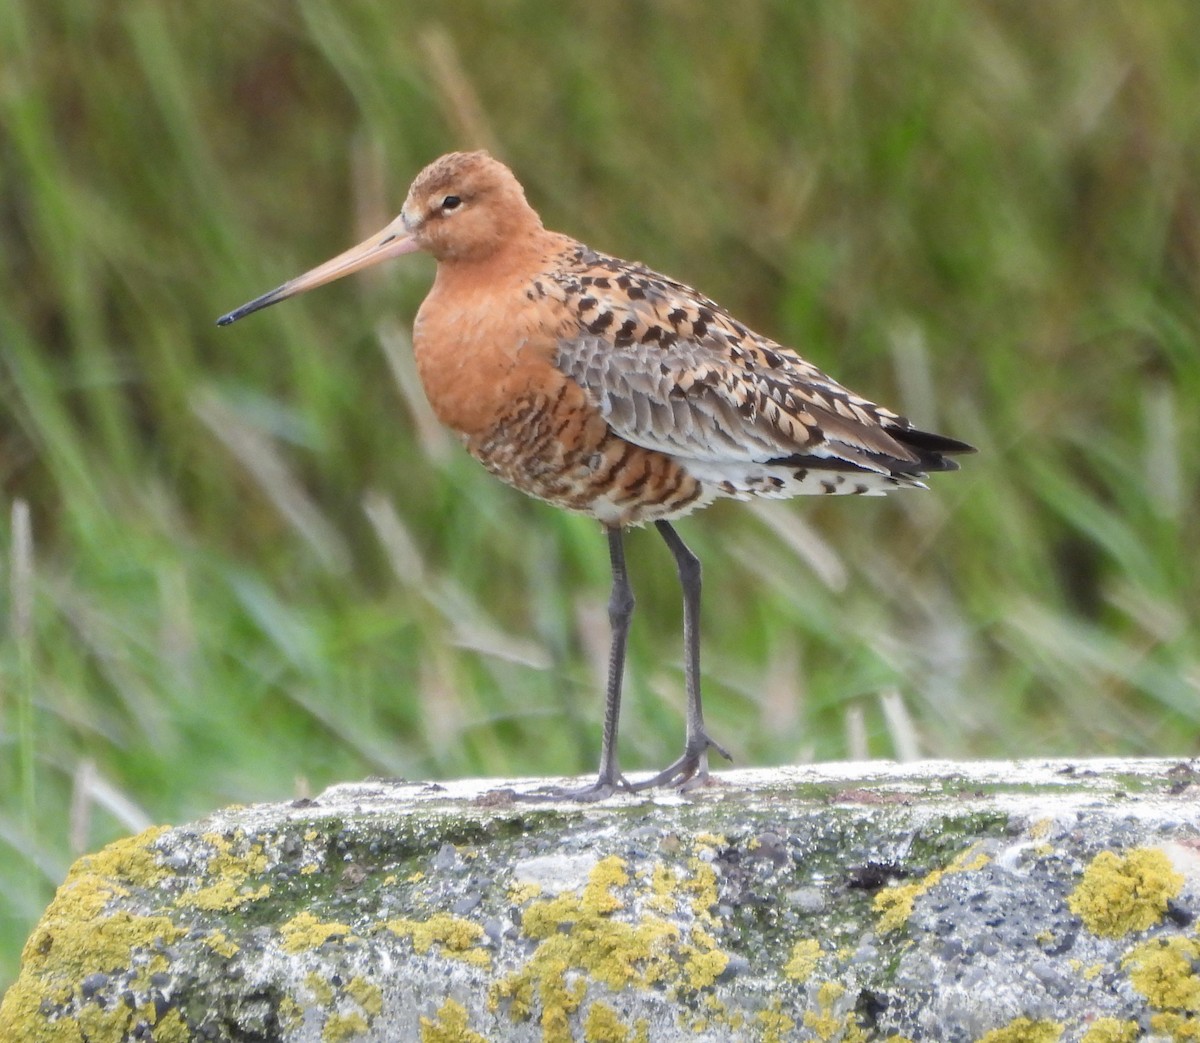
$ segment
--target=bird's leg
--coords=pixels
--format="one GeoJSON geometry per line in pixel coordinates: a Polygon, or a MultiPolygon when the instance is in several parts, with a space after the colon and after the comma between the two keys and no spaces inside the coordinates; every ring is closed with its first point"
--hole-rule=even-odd
{"type": "Polygon", "coordinates": [[[607,531],[613,582],[608,608],[611,631],[611,637],[600,765],[597,785],[601,787],[614,787],[622,783],[618,767],[617,742],[619,717],[628,633],[635,605],[635,599],[627,574],[623,543],[623,531],[614,526],[607,531]]]}
{"type": "Polygon", "coordinates": [[[677,785],[686,788],[706,782],[708,778],[707,752],[711,747],[728,760],[732,758],[728,752],[707,734],[704,726],[700,682],[700,641],[699,618],[701,587],[701,564],[667,521],[659,520],[655,524],[675,558],[684,599],[684,617],[685,675],[687,694],[685,750],[681,757],[657,775],[634,786],[635,790],[664,785],[677,785]]]}
{"type": "Polygon", "coordinates": [[[627,638],[635,603],[633,591],[628,579],[621,527],[611,527],[607,531],[613,583],[608,606],[611,634],[605,709],[599,773],[595,784],[576,790],[558,789],[551,791],[554,797],[583,801],[604,799],[618,790],[631,788],[619,772],[617,753],[617,738],[627,638]]]}

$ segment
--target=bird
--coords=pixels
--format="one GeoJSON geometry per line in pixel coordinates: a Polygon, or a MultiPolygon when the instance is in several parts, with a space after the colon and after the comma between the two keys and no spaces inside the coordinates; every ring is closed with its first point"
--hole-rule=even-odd
{"type": "Polygon", "coordinates": [[[418,375],[435,414],[492,474],[528,495],[596,520],[606,533],[612,580],[608,606],[611,635],[599,769],[594,783],[559,793],[582,802],[655,787],[691,788],[710,782],[708,752],[731,756],[706,730],[701,697],[700,650],[701,565],[672,523],[718,499],[788,498],[800,495],[879,495],[903,487],[923,487],[927,473],[958,469],[953,456],[974,451],[966,442],[916,428],[908,419],[848,390],[790,348],[752,330],[699,291],[638,263],[610,256],[545,227],[512,170],[483,150],[444,154],[418,173],[395,220],[361,243],[219,318],[224,327],[245,316],[385,260],[424,251],[437,261],[433,284],[414,318],[412,345],[418,375]],[[626,529],[649,524],[657,529],[674,559],[683,596],[683,637],[686,702],[684,751],[678,759],[648,779],[631,784],[619,770],[617,740],[627,640],[635,602],[623,548],[626,529]]]}

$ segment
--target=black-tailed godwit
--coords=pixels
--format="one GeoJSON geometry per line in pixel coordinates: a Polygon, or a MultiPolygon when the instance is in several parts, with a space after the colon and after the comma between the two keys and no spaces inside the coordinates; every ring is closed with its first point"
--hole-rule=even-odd
{"type": "Polygon", "coordinates": [[[696,784],[708,779],[708,749],[729,755],[704,729],[700,680],[700,563],[677,534],[671,522],[722,497],[739,498],[837,494],[876,495],[921,484],[924,474],[958,467],[948,455],[972,451],[962,441],[916,429],[908,420],[847,390],[788,348],[754,332],[695,290],[638,264],[599,253],[567,236],[546,230],[510,169],[483,152],[445,154],[417,175],[399,216],[376,236],[219,319],[220,325],[386,259],[424,249],[438,261],[435,280],[415,319],[413,347],[423,387],[439,419],[462,436],[466,449],[497,477],[534,497],[597,519],[606,530],[613,578],[609,609],[612,632],[600,766],[595,783],[564,794],[580,800],[603,798],[622,788],[696,784]],[[635,604],[622,549],[625,528],[653,521],[673,555],[683,590],[686,735],[683,755],[657,775],[630,787],[618,770],[617,735],[627,634],[635,604]]]}

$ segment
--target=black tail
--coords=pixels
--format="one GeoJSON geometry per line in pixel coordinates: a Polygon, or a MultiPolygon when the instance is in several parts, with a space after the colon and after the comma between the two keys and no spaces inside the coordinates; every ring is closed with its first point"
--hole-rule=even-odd
{"type": "Polygon", "coordinates": [[[951,455],[976,452],[975,447],[962,441],[945,436],[912,428],[899,429],[888,427],[888,434],[895,440],[916,453],[920,459],[916,469],[927,472],[936,471],[949,471],[958,469],[958,462],[946,458],[951,455]]]}
{"type": "Polygon", "coordinates": [[[917,459],[902,458],[894,452],[873,451],[834,442],[827,443],[828,453],[797,453],[767,461],[769,465],[848,473],[858,472],[881,473],[918,478],[929,472],[957,470],[959,465],[948,455],[975,452],[975,447],[959,440],[909,427],[885,426],[882,431],[917,459]]]}

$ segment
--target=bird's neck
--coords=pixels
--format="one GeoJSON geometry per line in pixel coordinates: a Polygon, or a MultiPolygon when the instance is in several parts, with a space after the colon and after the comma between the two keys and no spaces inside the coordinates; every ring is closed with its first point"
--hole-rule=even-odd
{"type": "Polygon", "coordinates": [[[527,394],[549,370],[553,341],[554,312],[544,314],[548,303],[536,293],[535,285],[573,240],[542,230],[539,236],[506,244],[504,249],[483,260],[439,262],[434,284],[419,311],[414,325],[414,352],[418,371],[430,401],[442,423],[469,437],[481,436],[504,410],[527,394]]]}
{"type": "Polygon", "coordinates": [[[571,241],[567,237],[548,231],[539,225],[507,237],[488,252],[459,257],[439,258],[433,293],[461,298],[466,295],[474,296],[502,292],[516,283],[527,282],[548,269],[571,241]]]}

